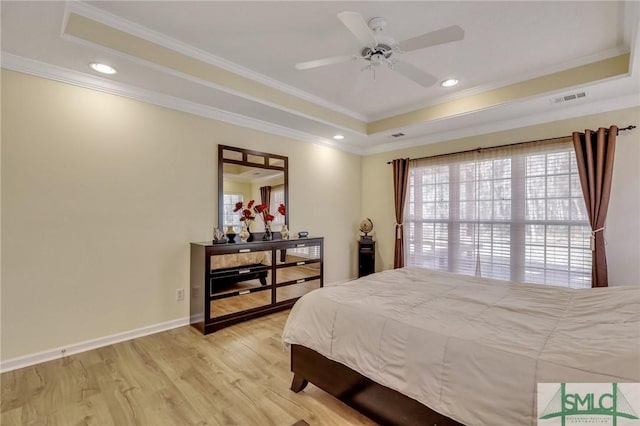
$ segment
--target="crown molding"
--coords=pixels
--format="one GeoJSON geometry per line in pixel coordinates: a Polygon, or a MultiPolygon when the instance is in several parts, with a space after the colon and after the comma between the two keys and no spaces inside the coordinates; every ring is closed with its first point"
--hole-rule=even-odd
{"type": "Polygon", "coordinates": [[[604,100],[597,100],[563,109],[554,110],[507,120],[495,120],[485,124],[458,129],[405,140],[380,144],[370,148],[360,148],[342,144],[338,142],[275,124],[171,96],[115,82],[111,80],[71,70],[0,51],[2,68],[24,73],[64,83],[132,99],[259,131],[304,142],[327,146],[346,152],[364,156],[393,151],[481,134],[491,133],[587,115],[639,106],[640,98],[637,94],[633,94],[604,100]]]}
{"type": "Polygon", "coordinates": [[[73,35],[63,33],[61,38],[80,45],[93,49],[99,50],[168,75],[216,90],[253,102],[314,121],[345,131],[354,132],[358,134],[364,135],[352,129],[301,112],[281,105],[270,102],[262,98],[255,97],[219,84],[187,74],[159,64],[145,60],[99,44],[91,42],[73,35]]]}
{"type": "Polygon", "coordinates": [[[598,100],[560,110],[547,111],[543,113],[525,116],[514,119],[493,121],[485,124],[432,134],[427,136],[380,144],[370,148],[359,148],[338,143],[331,140],[271,123],[178,98],[138,88],[91,75],[44,63],[5,52],[1,52],[1,64],[3,68],[106,93],[136,100],[259,131],[310,143],[327,146],[341,151],[364,156],[393,151],[481,134],[496,132],[598,113],[640,106],[640,98],[635,94],[604,100],[598,100]]]}
{"type": "Polygon", "coordinates": [[[585,103],[562,109],[556,109],[536,114],[519,117],[514,119],[496,120],[483,124],[429,135],[405,140],[399,143],[397,141],[379,145],[363,150],[362,155],[366,156],[376,154],[394,151],[451,140],[514,129],[595,114],[630,108],[640,106],[640,97],[637,93],[613,98],[585,103]]]}
{"type": "Polygon", "coordinates": [[[86,74],[15,55],[2,51],[0,63],[3,68],[77,86],[148,103],[247,128],[297,140],[304,142],[328,146],[343,151],[360,155],[362,150],[352,147],[338,144],[333,141],[307,133],[242,115],[175,97],[135,87],[103,78],[86,74]]]}
{"type": "Polygon", "coordinates": [[[65,26],[69,14],[74,13],[120,30],[180,53],[234,73],[267,86],[339,113],[344,114],[360,121],[368,121],[368,117],[366,116],[284,83],[244,67],[235,63],[172,38],[85,3],[81,1],[72,1],[67,3],[63,24],[65,26]]]}
{"type": "Polygon", "coordinates": [[[370,115],[370,121],[375,121],[400,115],[414,111],[463,98],[496,89],[523,82],[548,75],[612,58],[630,52],[629,48],[621,47],[616,47],[596,54],[583,57],[535,70],[522,73],[516,77],[476,86],[445,95],[423,102],[376,114],[370,115]]]}
{"type": "Polygon", "coordinates": [[[624,10],[621,24],[622,28],[623,45],[619,46],[594,54],[578,58],[561,63],[523,73],[513,78],[480,85],[436,98],[425,102],[418,103],[401,108],[370,115],[369,121],[375,121],[410,112],[419,109],[428,107],[473,95],[483,92],[518,83],[596,62],[631,52],[630,65],[630,72],[639,66],[638,61],[639,52],[638,45],[638,34],[640,30],[640,2],[627,0],[624,4],[624,10]]]}

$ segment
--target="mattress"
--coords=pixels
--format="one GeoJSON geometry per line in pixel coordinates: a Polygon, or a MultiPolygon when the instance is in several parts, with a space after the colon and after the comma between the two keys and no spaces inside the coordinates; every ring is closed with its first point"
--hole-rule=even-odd
{"type": "Polygon", "coordinates": [[[536,425],[536,383],[640,382],[640,286],[586,289],[576,289],[502,281],[416,268],[404,268],[378,273],[339,285],[316,290],[302,297],[294,306],[285,325],[283,342],[308,347],[333,360],[341,363],[379,383],[402,393],[455,420],[468,425],[536,425]]]}

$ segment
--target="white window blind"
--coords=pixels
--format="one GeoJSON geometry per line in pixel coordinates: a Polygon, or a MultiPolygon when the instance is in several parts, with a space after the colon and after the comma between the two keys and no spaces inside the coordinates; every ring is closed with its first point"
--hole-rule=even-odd
{"type": "Polygon", "coordinates": [[[284,195],[284,185],[277,185],[272,188],[271,197],[270,209],[270,213],[276,217],[272,222],[272,231],[279,231],[285,223],[285,217],[277,213],[277,210],[280,204],[285,204],[284,195]]]}
{"type": "Polygon", "coordinates": [[[239,193],[224,193],[224,197],[223,204],[224,212],[223,216],[224,224],[224,232],[228,226],[233,226],[238,233],[242,227],[242,223],[240,220],[240,212],[234,212],[235,206],[238,202],[243,202],[243,194],[239,193]]]}
{"type": "Polygon", "coordinates": [[[498,148],[411,161],[405,218],[407,265],[444,270],[464,274],[535,283],[578,287],[591,287],[590,227],[588,223],[572,144],[566,139],[498,148]]]}

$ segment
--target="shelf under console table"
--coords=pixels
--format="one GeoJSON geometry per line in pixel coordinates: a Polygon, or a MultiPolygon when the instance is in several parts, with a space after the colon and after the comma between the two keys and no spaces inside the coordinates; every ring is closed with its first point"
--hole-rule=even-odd
{"type": "Polygon", "coordinates": [[[289,308],[304,294],[323,286],[323,237],[308,237],[285,240],[259,241],[243,243],[212,244],[211,242],[191,243],[190,300],[190,323],[203,333],[207,334],[235,323],[289,308]]]}

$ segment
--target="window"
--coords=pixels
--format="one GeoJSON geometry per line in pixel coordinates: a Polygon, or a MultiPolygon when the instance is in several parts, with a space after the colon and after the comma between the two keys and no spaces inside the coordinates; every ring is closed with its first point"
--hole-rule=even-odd
{"type": "Polygon", "coordinates": [[[411,161],[405,223],[408,234],[406,246],[406,265],[444,270],[464,274],[535,283],[559,285],[579,288],[591,286],[590,226],[587,219],[573,147],[567,140],[521,145],[411,161]]]}
{"type": "Polygon", "coordinates": [[[240,222],[240,212],[234,212],[235,207],[236,203],[243,201],[243,194],[239,193],[224,193],[224,198],[223,205],[224,211],[223,218],[225,231],[228,226],[233,226],[236,231],[240,230],[242,226],[242,222],[240,222]]]}
{"type": "Polygon", "coordinates": [[[284,193],[284,185],[277,185],[272,188],[271,197],[270,210],[271,214],[274,214],[275,218],[272,222],[272,225],[279,225],[277,226],[272,226],[273,230],[280,230],[281,226],[285,224],[285,217],[279,214],[276,214],[278,208],[281,204],[285,204],[284,193]]]}

